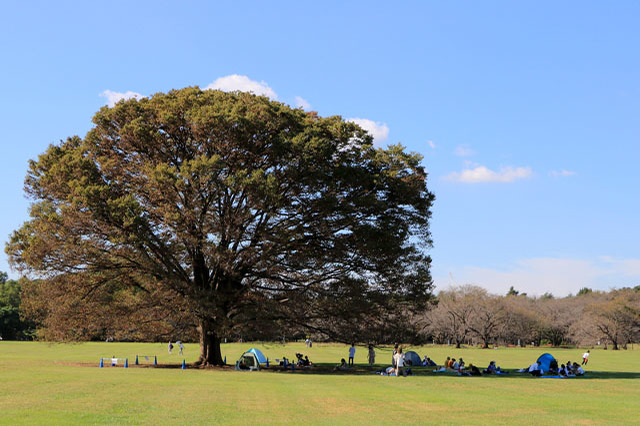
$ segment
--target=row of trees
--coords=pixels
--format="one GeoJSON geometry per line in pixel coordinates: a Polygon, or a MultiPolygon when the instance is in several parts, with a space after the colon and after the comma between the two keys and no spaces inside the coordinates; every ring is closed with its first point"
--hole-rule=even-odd
{"type": "Polygon", "coordinates": [[[21,281],[9,280],[6,272],[0,272],[0,338],[10,340],[22,340],[31,339],[35,331],[33,323],[21,316],[21,307],[22,303],[21,296],[21,281]]]}
{"type": "Polygon", "coordinates": [[[428,339],[438,343],[450,343],[458,346],[467,343],[477,344],[487,347],[494,344],[539,345],[547,343],[554,346],[567,345],[578,345],[589,346],[601,344],[612,349],[626,348],[627,344],[640,341],[640,287],[600,292],[584,288],[575,296],[556,298],[549,294],[531,298],[512,289],[506,296],[491,295],[484,289],[474,286],[462,286],[439,292],[437,306],[420,317],[418,321],[428,339]]]}
{"type": "MultiPolygon", "coordinates": [[[[397,341],[432,341],[439,344],[452,344],[459,347],[463,344],[481,345],[486,348],[495,345],[572,345],[589,346],[600,345],[616,350],[634,342],[640,342],[640,287],[600,292],[584,288],[575,296],[556,298],[549,294],[531,298],[512,289],[506,296],[491,295],[481,287],[467,285],[440,292],[437,298],[432,299],[430,309],[417,313],[408,311],[398,314],[394,321],[409,325],[401,329],[386,326],[372,314],[367,320],[369,325],[366,333],[345,335],[342,340],[381,344],[397,341]]],[[[43,303],[32,295],[41,287],[40,283],[24,279],[8,281],[6,273],[0,273],[0,335],[5,339],[30,339],[36,336],[48,340],[63,340],[73,337],[82,340],[91,339],[100,340],[110,336],[120,340],[158,341],[179,337],[184,340],[197,340],[198,336],[186,322],[175,321],[175,317],[148,318],[148,311],[128,312],[117,304],[106,305],[99,315],[91,316],[84,334],[64,337],[58,333],[78,325],[61,317],[54,311],[38,309],[43,303]],[[32,294],[22,304],[21,289],[32,294]],[[48,326],[64,321],[65,327],[48,326]]],[[[255,328],[253,324],[239,325],[227,333],[227,339],[252,339],[273,340],[299,338],[310,332],[308,328],[289,324],[285,321],[274,320],[255,328]]],[[[329,338],[326,334],[316,332],[314,337],[318,339],[329,338]]],[[[331,317],[328,321],[340,321],[331,317]]]]}

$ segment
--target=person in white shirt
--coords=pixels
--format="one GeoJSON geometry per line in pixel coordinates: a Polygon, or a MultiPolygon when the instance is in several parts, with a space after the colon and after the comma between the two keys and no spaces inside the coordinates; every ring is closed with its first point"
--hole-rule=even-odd
{"type": "Polygon", "coordinates": [[[353,366],[354,364],[354,360],[356,349],[354,344],[352,343],[351,347],[349,349],[349,355],[348,364],[349,366],[353,366]]]}
{"type": "Polygon", "coordinates": [[[588,363],[588,359],[590,355],[590,350],[586,350],[588,351],[583,354],[583,358],[582,365],[586,365],[588,363]]]}
{"type": "Polygon", "coordinates": [[[528,372],[534,376],[541,376],[544,372],[541,367],[541,363],[539,361],[535,363],[534,363],[529,367],[528,372]]]}
{"type": "Polygon", "coordinates": [[[395,370],[396,376],[397,377],[399,377],[401,373],[404,375],[404,370],[405,358],[403,353],[402,348],[398,348],[397,352],[394,356],[394,363],[396,366],[395,370]]]}
{"type": "Polygon", "coordinates": [[[574,372],[574,374],[577,376],[581,376],[585,374],[584,370],[581,366],[574,362],[573,366],[574,372]]]}
{"type": "Polygon", "coordinates": [[[558,374],[561,376],[565,376],[565,377],[569,375],[567,367],[566,368],[565,364],[562,364],[560,370],[559,368],[558,374]]]}

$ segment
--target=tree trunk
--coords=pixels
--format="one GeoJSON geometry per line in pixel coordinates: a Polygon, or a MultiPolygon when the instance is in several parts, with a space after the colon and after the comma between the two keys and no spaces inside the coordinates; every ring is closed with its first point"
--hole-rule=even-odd
{"type": "Polygon", "coordinates": [[[223,361],[220,348],[220,339],[216,334],[213,326],[213,322],[209,320],[200,320],[198,327],[198,331],[200,335],[200,356],[197,362],[200,365],[215,365],[220,366],[224,365],[224,361],[223,361]]]}

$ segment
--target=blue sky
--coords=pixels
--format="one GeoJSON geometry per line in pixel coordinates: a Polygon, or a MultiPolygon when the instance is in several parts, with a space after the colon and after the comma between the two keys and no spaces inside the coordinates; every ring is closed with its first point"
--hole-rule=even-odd
{"type": "MultiPolygon", "coordinates": [[[[83,136],[90,128],[92,115],[103,105],[127,93],[145,95],[193,85],[254,90],[289,104],[358,120],[375,134],[377,144],[400,143],[424,155],[430,186],[437,198],[433,211],[433,273],[437,288],[470,283],[500,294],[511,286],[534,295],[549,292],[562,297],[585,286],[602,289],[640,284],[640,228],[638,224],[640,173],[640,28],[640,3],[632,1],[519,2],[501,1],[401,2],[283,2],[36,2],[4,1],[0,13],[0,170],[1,188],[0,235],[3,241],[28,218],[28,202],[22,192],[28,159],[36,158],[48,145],[75,134],[83,136]]],[[[0,270],[9,271],[5,253],[1,253],[0,270]]]]}

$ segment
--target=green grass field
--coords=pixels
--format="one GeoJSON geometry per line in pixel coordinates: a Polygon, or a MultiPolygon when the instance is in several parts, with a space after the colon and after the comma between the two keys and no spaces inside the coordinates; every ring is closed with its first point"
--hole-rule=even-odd
{"type": "MultiPolygon", "coordinates": [[[[176,351],[169,356],[165,344],[135,343],[104,343],[56,344],[2,341],[0,345],[0,424],[127,424],[302,423],[325,424],[401,423],[526,424],[600,424],[640,422],[640,350],[615,351],[593,350],[586,377],[567,379],[539,379],[516,373],[504,376],[460,377],[420,368],[412,378],[377,376],[366,366],[366,348],[357,347],[355,373],[320,373],[311,371],[279,372],[236,372],[230,369],[128,368],[98,368],[100,357],[128,358],[131,366],[137,355],[157,355],[160,366],[179,366],[183,359],[176,351]]],[[[460,357],[483,368],[493,359],[504,369],[516,369],[529,365],[544,351],[539,348],[480,349],[428,346],[415,349],[422,357],[425,353],[441,364],[447,356],[460,357]]],[[[307,354],[314,363],[333,365],[349,353],[345,345],[314,344],[310,350],[302,344],[235,344],[223,344],[223,354],[231,365],[248,347],[259,347],[271,360],[285,355],[291,359],[297,351],[307,354]]],[[[580,360],[583,349],[548,349],[561,363],[580,360]]],[[[391,350],[377,349],[377,369],[390,365],[391,350]]],[[[186,344],[184,358],[188,364],[197,358],[197,345],[186,344]]]]}

